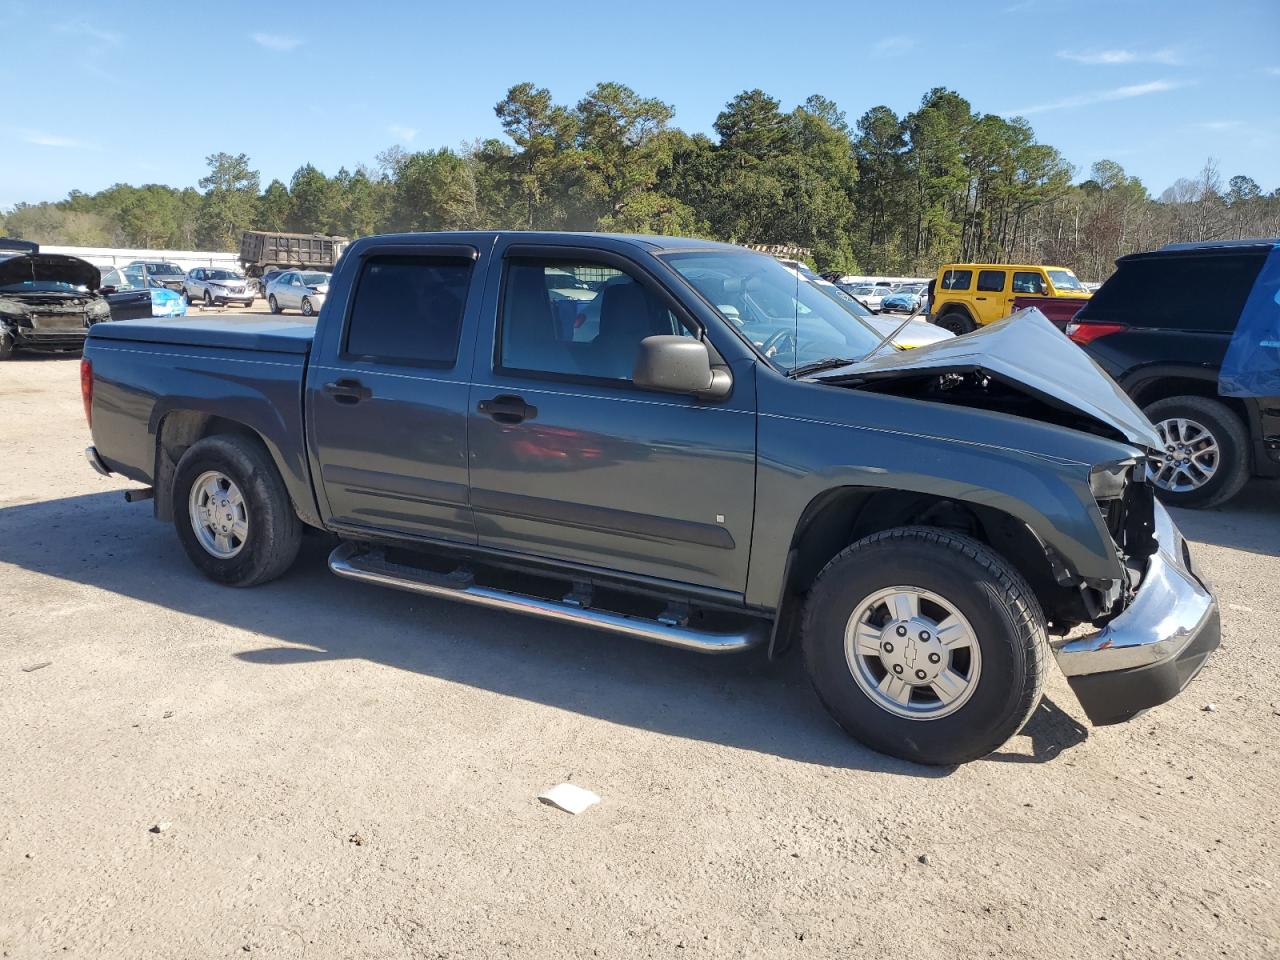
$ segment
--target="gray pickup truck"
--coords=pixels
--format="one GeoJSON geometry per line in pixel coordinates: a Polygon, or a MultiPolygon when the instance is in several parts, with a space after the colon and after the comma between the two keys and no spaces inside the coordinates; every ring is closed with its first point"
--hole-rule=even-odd
{"type": "Polygon", "coordinates": [[[328,567],[345,578],[532,615],[708,653],[767,646],[773,657],[798,644],[819,697],[842,728],[874,749],[922,763],[957,764],[994,751],[1022,726],[1038,703],[1051,651],[1092,723],[1116,723],[1176,696],[1219,643],[1218,607],[1177,528],[1153,496],[1145,459],[1161,442],[1144,416],[1098,367],[1034,310],[962,337],[914,350],[898,350],[833,296],[766,256],[728,245],[678,238],[487,232],[368,237],[350,245],[315,323],[252,316],[96,325],[90,330],[81,377],[93,438],[89,463],[147,485],[158,520],[171,521],[188,556],[211,580],[234,587],[260,584],[289,570],[307,526],[339,537],[328,567]]]}

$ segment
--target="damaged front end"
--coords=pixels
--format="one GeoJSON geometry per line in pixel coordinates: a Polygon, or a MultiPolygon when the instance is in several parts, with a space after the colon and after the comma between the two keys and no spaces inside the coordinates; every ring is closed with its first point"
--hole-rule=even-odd
{"type": "Polygon", "coordinates": [[[101,275],[96,267],[76,257],[51,254],[29,253],[0,259],[0,356],[19,348],[53,351],[81,349],[90,325],[111,319],[110,303],[98,291],[101,275]]]}
{"type": "Polygon", "coordinates": [[[823,380],[859,390],[981,410],[1047,423],[1125,444],[1133,455],[1090,467],[1088,486],[1116,560],[1116,575],[1101,579],[1078,576],[1044,543],[1052,582],[1037,589],[1058,640],[1054,645],[1056,659],[1093,724],[1118,723],[1175,696],[1196,673],[1219,642],[1218,608],[1210,588],[1192,565],[1189,549],[1173,521],[1156,499],[1147,475],[1148,458],[1162,450],[1160,438],[1146,417],[1105,373],[1036,310],[1027,310],[966,337],[836,370],[823,380]]]}

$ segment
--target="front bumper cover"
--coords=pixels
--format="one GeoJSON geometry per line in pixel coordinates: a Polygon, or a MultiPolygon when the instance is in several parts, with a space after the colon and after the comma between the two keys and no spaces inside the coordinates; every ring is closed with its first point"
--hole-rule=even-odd
{"type": "Polygon", "coordinates": [[[1200,670],[1221,639],[1218,605],[1209,585],[1194,567],[1185,541],[1162,504],[1155,503],[1155,535],[1159,546],[1129,607],[1094,635],[1069,640],[1054,647],[1056,659],[1090,721],[1096,725],[1117,724],[1175,697],[1200,670]]]}

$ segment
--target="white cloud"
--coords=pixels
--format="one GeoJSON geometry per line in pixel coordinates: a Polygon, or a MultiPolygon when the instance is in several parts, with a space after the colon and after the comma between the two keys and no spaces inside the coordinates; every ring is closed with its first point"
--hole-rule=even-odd
{"type": "Polygon", "coordinates": [[[49,147],[77,149],[98,149],[94,145],[74,138],[59,135],[36,129],[20,128],[14,131],[22,141],[30,144],[49,147]]]}
{"type": "Polygon", "coordinates": [[[1139,51],[1127,49],[1116,49],[1089,51],[1062,50],[1057,53],[1058,58],[1088,65],[1156,64],[1167,65],[1180,65],[1181,59],[1175,50],[1170,47],[1158,50],[1148,51],[1139,51]]]}
{"type": "Polygon", "coordinates": [[[1273,76],[1280,76],[1280,66],[1271,66],[1263,68],[1263,73],[1273,76]]]}
{"type": "Polygon", "coordinates": [[[84,20],[80,20],[69,23],[60,24],[53,29],[59,33],[80,35],[103,44],[118,46],[123,40],[123,36],[118,32],[100,28],[84,20]]]}
{"type": "Polygon", "coordinates": [[[282,52],[292,51],[304,42],[300,39],[292,36],[257,32],[250,35],[253,42],[267,49],[282,52]]]}
{"type": "Polygon", "coordinates": [[[416,136],[418,131],[414,128],[400,124],[391,124],[388,128],[389,133],[398,139],[407,142],[412,141],[416,136]]]}
{"type": "Polygon", "coordinates": [[[1188,85],[1185,83],[1162,80],[1148,82],[1070,96],[1056,100],[1004,112],[1004,116],[1024,116],[1058,110],[1076,108],[1093,104],[1128,99],[1173,90],[1188,85]]]}
{"type": "Polygon", "coordinates": [[[904,53],[914,48],[916,42],[914,38],[904,35],[892,35],[879,40],[875,45],[875,51],[879,54],[887,55],[891,54],[904,53]]]}
{"type": "Polygon", "coordinates": [[[1243,126],[1243,122],[1239,120],[1217,120],[1213,121],[1208,121],[1195,124],[1196,128],[1212,132],[1223,132],[1238,129],[1243,126]]]}

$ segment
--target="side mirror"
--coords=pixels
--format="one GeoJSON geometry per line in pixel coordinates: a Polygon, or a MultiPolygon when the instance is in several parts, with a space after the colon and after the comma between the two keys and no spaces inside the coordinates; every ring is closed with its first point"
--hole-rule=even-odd
{"type": "Polygon", "coordinates": [[[117,288],[112,285],[105,285],[98,288],[98,293],[105,295],[113,294],[117,292],[117,288]]]}
{"type": "Polygon", "coordinates": [[[665,392],[692,395],[702,399],[721,399],[728,396],[732,387],[732,378],[726,368],[712,368],[710,354],[706,345],[698,340],[672,334],[646,337],[641,341],[631,380],[636,386],[665,392]]]}

